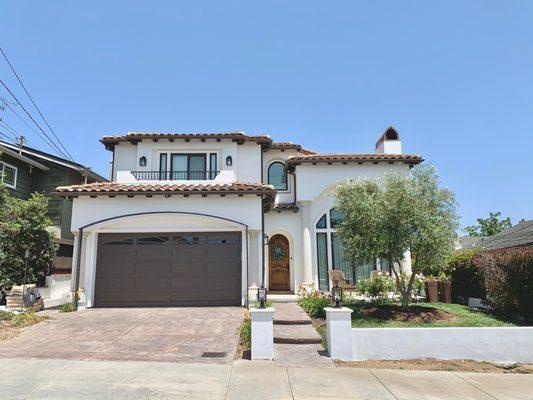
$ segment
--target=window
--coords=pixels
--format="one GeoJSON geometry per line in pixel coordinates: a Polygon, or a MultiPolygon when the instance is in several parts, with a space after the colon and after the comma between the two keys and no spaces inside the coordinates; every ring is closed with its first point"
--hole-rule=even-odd
{"type": "Polygon", "coordinates": [[[210,179],[214,179],[216,177],[217,173],[217,154],[215,153],[210,153],[210,170],[209,168],[210,174],[210,179]]]}
{"type": "Polygon", "coordinates": [[[284,164],[280,162],[273,162],[268,168],[268,184],[273,185],[274,188],[278,190],[288,190],[287,183],[287,175],[284,169],[284,164]]]}
{"type": "Polygon", "coordinates": [[[160,154],[159,167],[160,177],[164,179],[177,180],[203,180],[208,179],[207,176],[206,161],[207,155],[204,153],[192,153],[190,154],[174,153],[169,154],[163,153],[160,154]],[[168,166],[168,158],[170,158],[170,166],[168,166]]]}
{"type": "Polygon", "coordinates": [[[375,262],[366,263],[354,262],[345,256],[343,246],[339,236],[336,232],[336,228],[341,220],[341,215],[334,207],[322,215],[316,224],[317,261],[318,267],[319,290],[329,290],[329,283],[328,270],[333,269],[342,270],[346,278],[353,284],[363,279],[369,278],[372,270],[375,269],[375,262]]]}
{"type": "Polygon", "coordinates": [[[0,179],[6,186],[14,189],[16,187],[17,175],[17,168],[11,165],[1,162],[0,163],[0,179]]]}

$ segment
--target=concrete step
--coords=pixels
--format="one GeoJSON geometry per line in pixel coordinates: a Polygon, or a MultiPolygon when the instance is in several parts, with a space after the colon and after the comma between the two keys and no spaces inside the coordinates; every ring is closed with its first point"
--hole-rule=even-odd
{"type": "Polygon", "coordinates": [[[322,343],[322,338],[314,328],[311,325],[307,324],[305,325],[274,325],[274,343],[295,344],[318,344],[322,343]]]}
{"type": "Polygon", "coordinates": [[[274,318],[273,323],[275,325],[311,325],[311,320],[301,319],[280,319],[274,318]]]}

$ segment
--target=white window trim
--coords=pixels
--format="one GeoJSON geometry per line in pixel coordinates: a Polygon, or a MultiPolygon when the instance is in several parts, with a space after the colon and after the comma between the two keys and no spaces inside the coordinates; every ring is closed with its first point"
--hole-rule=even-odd
{"type": "Polygon", "coordinates": [[[12,189],[16,189],[18,174],[18,167],[12,165],[3,161],[0,161],[0,164],[2,164],[2,168],[0,172],[0,179],[4,184],[7,187],[12,189]],[[4,170],[5,166],[9,167],[15,171],[14,178],[14,185],[4,182],[4,170]]]}

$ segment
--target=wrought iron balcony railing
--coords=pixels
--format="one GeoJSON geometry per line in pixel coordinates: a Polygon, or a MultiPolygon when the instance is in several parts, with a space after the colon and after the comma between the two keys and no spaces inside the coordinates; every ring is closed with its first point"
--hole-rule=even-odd
{"type": "Polygon", "coordinates": [[[132,175],[138,180],[212,180],[216,178],[220,171],[131,171],[132,175]]]}

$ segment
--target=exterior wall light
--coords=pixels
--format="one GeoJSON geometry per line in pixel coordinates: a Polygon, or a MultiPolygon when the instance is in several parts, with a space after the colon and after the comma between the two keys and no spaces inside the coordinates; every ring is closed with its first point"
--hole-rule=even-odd
{"type": "Polygon", "coordinates": [[[262,284],[261,287],[258,288],[257,294],[257,298],[260,304],[259,305],[259,309],[265,309],[266,307],[266,302],[267,298],[266,289],[265,289],[262,284]]]}
{"type": "Polygon", "coordinates": [[[147,163],[147,160],[145,156],[141,156],[143,157],[140,157],[139,162],[139,166],[144,167],[146,167],[147,163]]]}
{"type": "Polygon", "coordinates": [[[226,159],[226,166],[232,166],[232,158],[231,156],[227,156],[226,159]]]}
{"type": "Polygon", "coordinates": [[[334,286],[332,289],[332,296],[334,304],[334,308],[342,308],[342,288],[338,287],[339,286],[334,286]]]}

